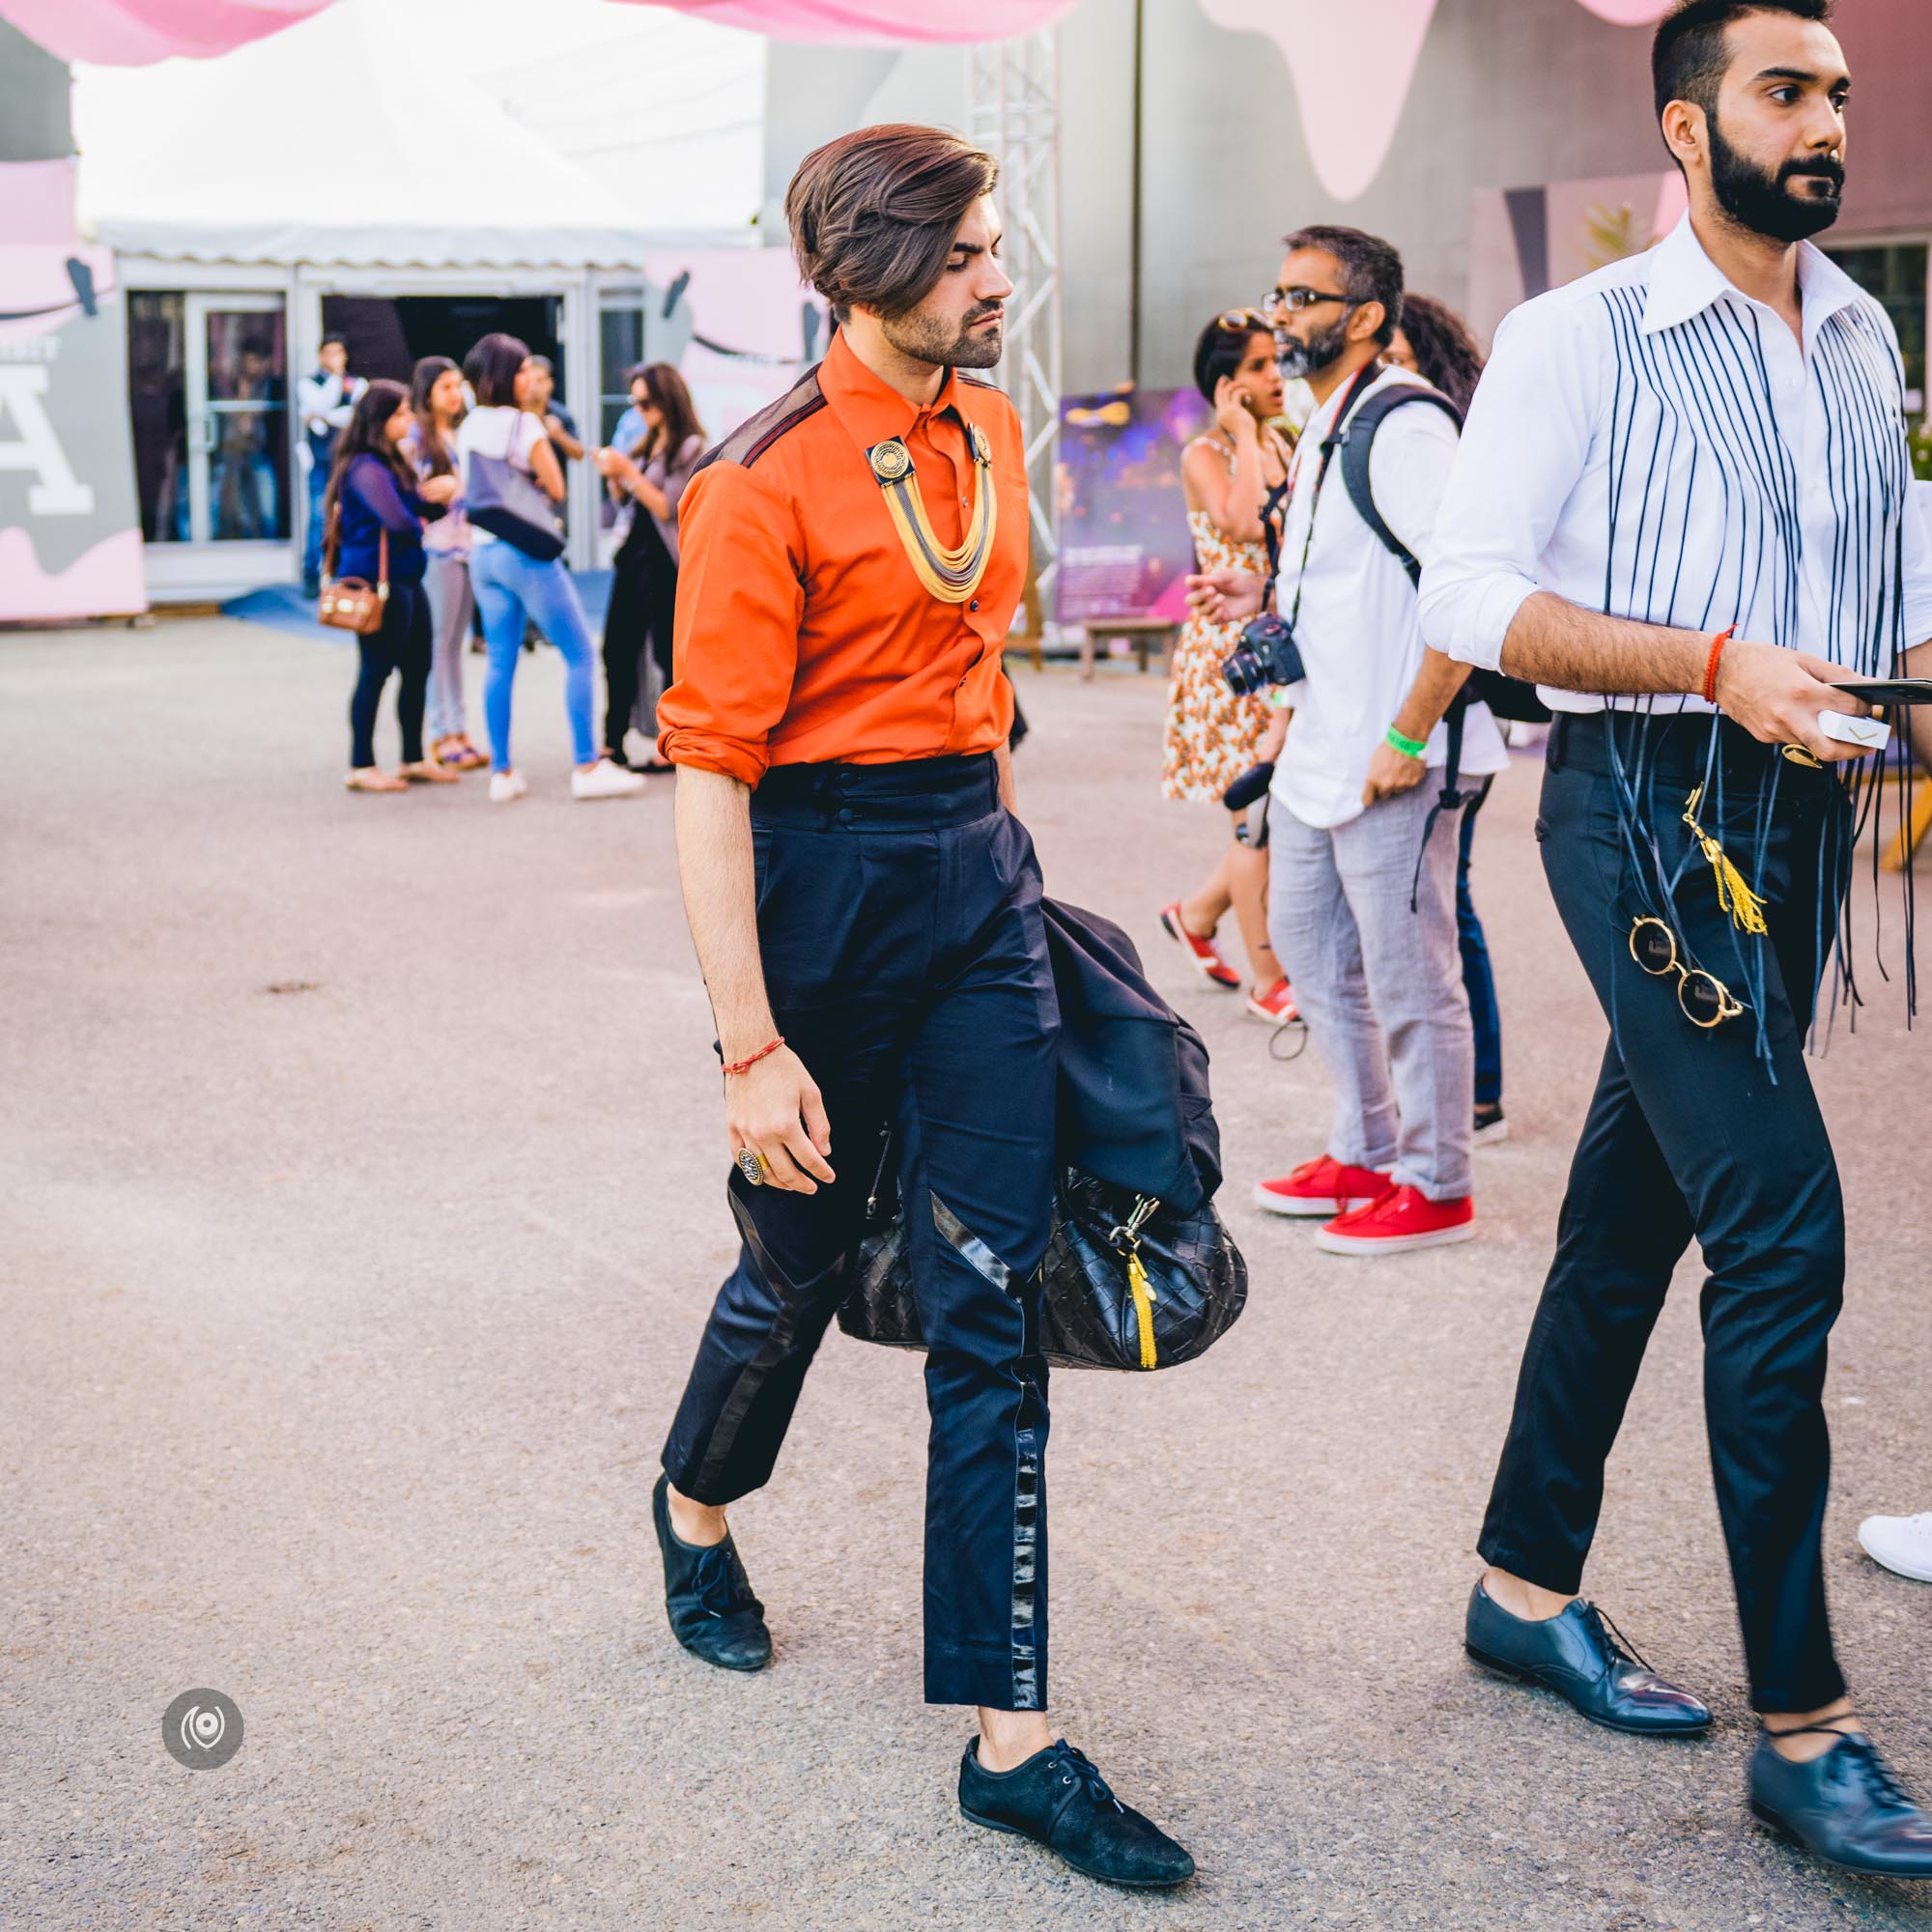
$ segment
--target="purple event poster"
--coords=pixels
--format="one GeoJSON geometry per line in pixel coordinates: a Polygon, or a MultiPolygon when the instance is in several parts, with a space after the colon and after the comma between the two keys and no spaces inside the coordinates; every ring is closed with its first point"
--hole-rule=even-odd
{"type": "Polygon", "coordinates": [[[1077,624],[1127,616],[1185,619],[1185,575],[1195,567],[1182,493],[1181,456],[1187,442],[1206,429],[1210,412],[1194,389],[1127,389],[1063,399],[1058,482],[1062,535],[1055,603],[1058,622],[1077,624]]]}

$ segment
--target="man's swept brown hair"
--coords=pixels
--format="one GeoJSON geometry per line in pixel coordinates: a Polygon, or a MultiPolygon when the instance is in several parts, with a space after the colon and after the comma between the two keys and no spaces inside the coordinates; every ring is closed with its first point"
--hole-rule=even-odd
{"type": "Polygon", "coordinates": [[[802,161],[786,193],[785,212],[800,270],[842,321],[855,303],[892,319],[908,313],[933,289],[946,266],[955,233],[974,202],[993,188],[999,169],[991,156],[947,129],[891,123],[856,130],[818,148],[802,161]]]}

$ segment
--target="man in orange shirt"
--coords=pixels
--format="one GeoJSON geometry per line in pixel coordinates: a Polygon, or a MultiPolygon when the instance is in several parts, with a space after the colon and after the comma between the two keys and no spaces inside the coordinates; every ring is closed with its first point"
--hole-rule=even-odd
{"type": "Polygon", "coordinates": [[[1058,1015],[1032,842],[1014,813],[1003,646],[1027,571],[1029,517],[1022,435],[1009,401],[967,371],[998,361],[1006,297],[990,157],[940,129],[883,126],[844,136],[806,158],[785,202],[797,258],[840,324],[823,363],[707,457],[683,499],[673,682],[659,705],[663,753],[679,767],[675,830],[686,908],[718,1025],[741,1258],[719,1294],[667,1445],[653,1502],[672,1630],[689,1650],[723,1668],[761,1668],[771,1644],[723,1512],[769,1478],[810,1358],[853,1278],[849,1265],[876,1200],[895,1174],[923,1332],[930,1421],[924,1584],[926,1701],[979,1706],[980,1730],[960,1765],[960,1808],[975,1822],[1038,1838],[1082,1871],[1119,1883],[1169,1887],[1192,1875],[1193,1861],[1047,1727],[1046,1365],[1038,1350],[1038,1279],[1051,1227],[1058,1015]]]}

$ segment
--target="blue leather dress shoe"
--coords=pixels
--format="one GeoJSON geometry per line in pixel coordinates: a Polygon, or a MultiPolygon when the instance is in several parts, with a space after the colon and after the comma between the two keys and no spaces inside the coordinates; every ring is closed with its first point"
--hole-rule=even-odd
{"type": "MultiPolygon", "coordinates": [[[[1829,1863],[1859,1873],[1903,1878],[1932,1879],[1932,1819],[1906,1795],[1868,1738],[1861,1732],[1840,1733],[1840,1742],[1810,1762],[1796,1763],[1778,1754],[1767,1732],[1761,1732],[1748,1768],[1749,1805],[1759,1820],[1829,1863]]],[[[1804,1730],[1828,1731],[1829,1726],[1805,1726],[1804,1730]]]]}
{"type": "Polygon", "coordinates": [[[1523,1620],[1507,1611],[1489,1596],[1479,1579],[1470,1599],[1465,1627],[1465,1650],[1473,1660],[1494,1672],[1555,1691],[1591,1721],[1615,1730],[1646,1736],[1690,1736],[1707,1730],[1713,1719],[1709,1708],[1697,1698],[1661,1679],[1624,1645],[1613,1626],[1596,1606],[1578,1598],[1557,1616],[1547,1620],[1523,1620]]]}
{"type": "Polygon", "coordinates": [[[674,1635],[687,1650],[718,1667],[741,1671],[755,1671],[768,1663],[773,1649],[759,1601],[755,1599],[730,1535],[720,1546],[695,1547],[677,1538],[670,1525],[668,1504],[668,1477],[661,1475],[652,1494],[653,1519],[665,1565],[667,1612],[674,1635]]]}
{"type": "Polygon", "coordinates": [[[1083,1874],[1115,1885],[1139,1889],[1163,1889],[1178,1886],[1195,1874],[1192,1856],[1142,1814],[1121,1804],[1092,1762],[1062,1739],[1003,1775],[987,1772],[979,1764],[977,1737],[968,1745],[960,1768],[959,1802],[962,1814],[972,1823],[1035,1839],[1083,1874]]]}

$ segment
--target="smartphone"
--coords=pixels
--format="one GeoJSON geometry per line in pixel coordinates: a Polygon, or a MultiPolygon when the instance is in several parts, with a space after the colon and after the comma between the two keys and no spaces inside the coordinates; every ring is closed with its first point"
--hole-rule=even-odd
{"type": "Polygon", "coordinates": [[[1932,678],[1905,678],[1891,679],[1852,678],[1831,680],[1832,687],[1869,704],[1880,708],[1932,703],[1932,678]]]}

